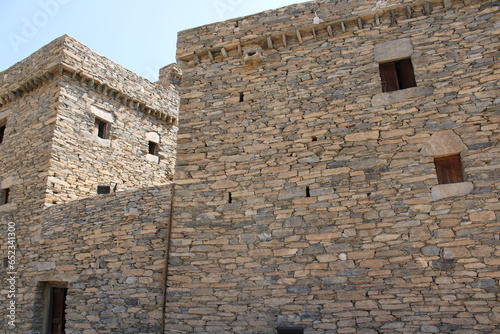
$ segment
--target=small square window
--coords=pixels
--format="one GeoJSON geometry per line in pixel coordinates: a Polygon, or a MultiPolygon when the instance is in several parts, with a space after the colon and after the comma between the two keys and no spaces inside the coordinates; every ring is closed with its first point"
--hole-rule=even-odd
{"type": "Polygon", "coordinates": [[[107,122],[101,119],[97,118],[95,118],[95,134],[100,138],[105,139],[109,139],[109,134],[110,124],[107,122]]]}
{"type": "Polygon", "coordinates": [[[0,205],[1,205],[9,203],[10,188],[5,188],[0,190],[0,205]]]}
{"type": "Polygon", "coordinates": [[[158,143],[150,141],[149,140],[148,152],[149,154],[154,155],[158,155],[159,150],[159,146],[158,143]]]}
{"type": "Polygon", "coordinates": [[[379,70],[381,78],[382,84],[382,92],[388,92],[417,86],[416,84],[413,67],[412,63],[410,58],[406,58],[401,60],[379,64],[379,70]]]}
{"type": "Polygon", "coordinates": [[[438,180],[438,184],[448,184],[453,183],[464,182],[464,176],[463,169],[461,161],[460,154],[446,156],[444,157],[434,158],[434,162],[436,170],[438,180]]]}
{"type": "Polygon", "coordinates": [[[100,194],[108,194],[112,191],[111,190],[110,186],[104,185],[100,185],[98,186],[97,187],[97,193],[100,194]]]}

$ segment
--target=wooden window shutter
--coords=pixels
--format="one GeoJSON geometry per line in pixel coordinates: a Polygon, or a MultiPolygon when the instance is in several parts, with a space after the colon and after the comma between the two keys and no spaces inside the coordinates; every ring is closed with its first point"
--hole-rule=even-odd
{"type": "Polygon", "coordinates": [[[438,181],[439,184],[444,184],[455,183],[464,181],[464,175],[461,161],[460,154],[456,154],[458,155],[453,155],[444,157],[434,158],[434,162],[435,164],[438,181]]]}
{"type": "Polygon", "coordinates": [[[414,70],[412,64],[411,59],[407,58],[409,59],[404,59],[400,61],[396,62],[396,67],[399,85],[400,87],[398,88],[403,89],[408,88],[417,86],[416,85],[416,83],[414,74],[414,70]]]}
{"type": "Polygon", "coordinates": [[[398,90],[400,89],[398,82],[398,78],[396,69],[396,65],[393,61],[392,62],[379,64],[379,70],[381,78],[382,86],[382,92],[388,92],[398,90]]]}

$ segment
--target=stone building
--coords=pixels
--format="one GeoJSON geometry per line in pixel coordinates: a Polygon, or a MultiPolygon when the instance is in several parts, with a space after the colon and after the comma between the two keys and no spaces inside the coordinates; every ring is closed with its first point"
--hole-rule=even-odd
{"type": "MultiPolygon", "coordinates": [[[[500,182],[499,5],[497,1],[443,0],[433,1],[317,0],[179,32],[177,63],[161,70],[159,83],[151,83],[96,54],[66,35],[0,75],[0,161],[1,198],[2,252],[7,255],[7,229],[15,224],[17,242],[16,305],[17,327],[21,333],[48,333],[52,322],[64,318],[65,333],[319,333],[500,333],[500,242],[499,207],[500,182]]],[[[0,293],[8,299],[9,290],[2,288],[0,293]]],[[[1,328],[9,329],[6,317],[1,328]]]]}
{"type": "Polygon", "coordinates": [[[0,77],[0,122],[1,126],[0,161],[2,243],[3,267],[1,279],[14,278],[13,289],[1,288],[2,301],[15,301],[15,309],[2,314],[2,333],[62,333],[98,333],[154,333],[161,327],[163,270],[166,230],[169,216],[171,187],[174,172],[179,98],[175,83],[178,70],[170,65],[162,70],[162,86],[150,82],[95,53],[69,36],[63,36],[2,73],[0,77]],[[8,315],[14,315],[16,327],[10,326],[8,315]],[[10,264],[10,254],[16,253],[10,264]]]}
{"type": "Polygon", "coordinates": [[[178,144],[175,203],[167,315],[168,327],[184,333],[273,333],[276,327],[283,333],[355,333],[500,333],[499,209],[500,165],[499,129],[499,3],[495,1],[350,1],[314,1],[184,31],[178,34],[178,63],[183,73],[178,144]]]}

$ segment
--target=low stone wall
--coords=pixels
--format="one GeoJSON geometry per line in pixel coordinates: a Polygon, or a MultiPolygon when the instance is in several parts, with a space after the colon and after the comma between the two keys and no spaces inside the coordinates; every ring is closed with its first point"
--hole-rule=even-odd
{"type": "MultiPolygon", "coordinates": [[[[42,331],[43,321],[48,316],[44,304],[47,298],[43,290],[50,284],[63,284],[67,287],[66,308],[66,333],[153,333],[159,331],[162,317],[162,289],[166,234],[170,204],[170,186],[154,187],[123,192],[75,201],[69,204],[53,206],[46,209],[36,217],[29,217],[26,212],[20,212],[11,218],[18,227],[29,227],[30,232],[19,236],[17,298],[17,323],[16,332],[30,333],[42,331]]],[[[4,322],[2,328],[7,331],[11,329],[4,322]]]]}

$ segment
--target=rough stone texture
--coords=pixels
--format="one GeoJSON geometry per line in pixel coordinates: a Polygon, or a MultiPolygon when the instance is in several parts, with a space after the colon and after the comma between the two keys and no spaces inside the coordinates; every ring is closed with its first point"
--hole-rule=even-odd
{"type": "MultiPolygon", "coordinates": [[[[5,140],[0,146],[0,185],[11,189],[11,202],[0,206],[1,250],[5,255],[7,222],[16,222],[18,250],[17,302],[18,333],[42,332],[45,314],[43,290],[48,283],[64,284],[69,288],[66,303],[66,333],[158,333],[163,319],[167,322],[165,333],[273,333],[277,326],[303,326],[306,334],[359,333],[497,333],[500,329],[499,144],[499,7],[496,1],[342,1],[318,0],[180,32],[177,54],[182,70],[172,64],[160,70],[159,87],[96,54],[66,35],[0,75],[0,121],[7,118],[5,140]],[[462,152],[463,166],[472,191],[432,200],[437,183],[432,158],[421,150],[440,131],[452,130],[468,149],[462,152]],[[410,39],[417,87],[382,94],[374,46],[400,39],[410,39]],[[171,200],[174,204],[166,310],[162,315],[163,270],[171,200]],[[113,121],[111,139],[100,139],[92,134],[95,114],[113,121]],[[182,73],[181,116],[174,194],[170,182],[175,159],[178,95],[182,73]],[[148,154],[147,142],[155,139],[160,138],[160,164],[148,154]],[[118,185],[116,193],[96,197],[95,186],[101,184],[118,185]],[[314,10],[324,22],[313,25],[314,10]]],[[[7,300],[7,289],[1,288],[2,300],[7,300]]],[[[12,331],[3,321],[1,331],[12,331]]]]}
{"type": "Polygon", "coordinates": [[[152,83],[96,54],[80,43],[68,36],[63,36],[41,49],[25,60],[4,71],[0,77],[1,116],[8,121],[3,145],[8,150],[2,150],[4,166],[0,172],[0,181],[6,178],[17,180],[11,190],[13,203],[20,203],[19,199],[35,194],[49,205],[62,203],[95,195],[98,185],[108,185],[117,191],[167,183],[171,181],[174,173],[177,126],[177,91],[166,84],[166,89],[152,83]],[[148,132],[156,132],[160,138],[159,162],[153,163],[148,160],[148,132]],[[110,122],[110,140],[98,138],[94,131],[96,116],[110,122]],[[27,92],[18,97],[8,100],[8,92],[18,91],[20,86],[27,92]],[[38,182],[37,190],[28,190],[30,195],[22,193],[34,182],[38,182]],[[41,77],[45,78],[47,84],[43,85],[41,77]],[[38,87],[32,81],[40,81],[38,87]],[[26,168],[32,168],[30,176],[26,168]],[[33,154],[37,157],[29,158],[33,154]]]}
{"type": "Polygon", "coordinates": [[[498,3],[490,1],[431,1],[432,12],[425,16],[424,1],[314,1],[179,32],[178,57],[183,73],[173,243],[167,309],[169,329],[187,333],[272,333],[277,326],[303,326],[306,333],[495,333],[499,331],[499,229],[499,125],[498,3]],[[437,183],[432,157],[419,152],[434,133],[451,129],[469,149],[461,151],[466,178],[475,186],[471,193],[433,201],[432,189],[437,183]],[[399,39],[410,39],[417,87],[382,94],[375,46],[399,39]],[[244,64],[245,51],[258,45],[263,61],[254,65],[244,64]],[[314,10],[324,22],[314,26],[314,10]],[[391,10],[397,21],[391,23],[391,10]]]}
{"type": "MultiPolygon", "coordinates": [[[[9,203],[0,206],[1,258],[7,257],[8,242],[7,229],[9,221],[15,223],[16,251],[16,328],[9,326],[4,312],[0,321],[0,333],[26,333],[47,332],[42,325],[48,314],[45,287],[51,284],[61,284],[67,287],[65,333],[151,333],[160,331],[162,315],[162,295],[166,232],[169,216],[173,170],[175,165],[178,106],[178,89],[172,81],[163,81],[164,87],[151,83],[97,54],[68,36],[63,36],[0,74],[0,121],[6,119],[5,137],[0,146],[0,185],[2,189],[9,188],[9,203]],[[93,134],[96,116],[111,122],[110,139],[102,139],[93,134]],[[160,163],[148,162],[148,140],[159,138],[160,163]],[[97,196],[96,185],[109,185],[115,193],[97,196]]],[[[8,289],[2,284],[1,297],[6,303],[10,301],[8,289]]],[[[8,269],[3,268],[0,279],[6,283],[8,269]]]]}

